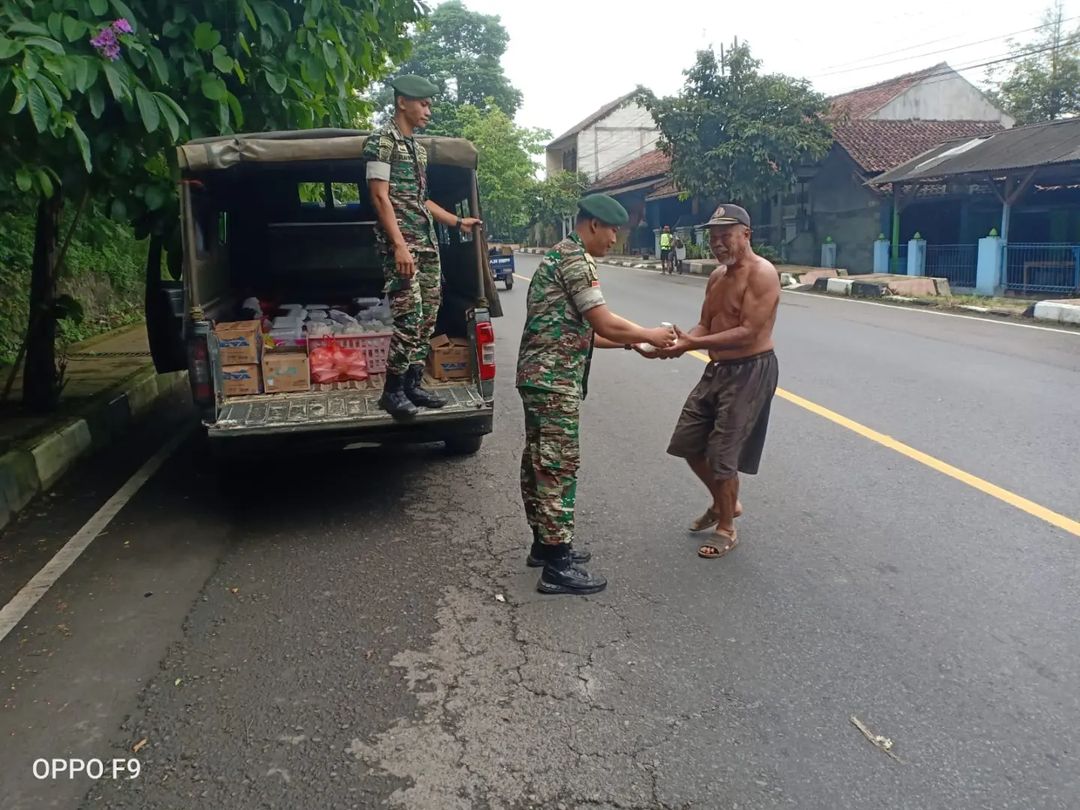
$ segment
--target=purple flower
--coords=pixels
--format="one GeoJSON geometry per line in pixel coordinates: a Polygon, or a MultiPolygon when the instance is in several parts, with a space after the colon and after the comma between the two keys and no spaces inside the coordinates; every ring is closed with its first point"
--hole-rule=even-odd
{"type": "Polygon", "coordinates": [[[133,28],[126,18],[120,18],[112,23],[112,27],[116,32],[128,34],[133,33],[133,28]]]}
{"type": "Polygon", "coordinates": [[[90,40],[92,46],[103,56],[107,58],[111,61],[117,61],[120,56],[120,45],[117,39],[116,33],[112,27],[106,27],[99,32],[98,35],[90,40]]]}
{"type": "Polygon", "coordinates": [[[117,41],[115,32],[109,26],[100,31],[98,35],[91,39],[91,45],[100,50],[115,44],[117,41]]]}

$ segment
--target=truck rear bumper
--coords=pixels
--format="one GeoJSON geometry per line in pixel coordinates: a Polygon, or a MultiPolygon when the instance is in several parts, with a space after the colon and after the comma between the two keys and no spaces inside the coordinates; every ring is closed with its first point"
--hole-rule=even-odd
{"type": "Polygon", "coordinates": [[[406,419],[395,419],[378,406],[380,390],[356,390],[267,395],[237,398],[227,401],[220,410],[216,420],[204,422],[209,438],[217,443],[230,444],[242,439],[245,445],[274,443],[339,445],[358,442],[389,443],[418,443],[443,440],[447,437],[485,435],[493,430],[493,403],[483,398],[473,383],[441,384],[434,389],[449,402],[443,409],[421,409],[417,416],[406,419]]]}

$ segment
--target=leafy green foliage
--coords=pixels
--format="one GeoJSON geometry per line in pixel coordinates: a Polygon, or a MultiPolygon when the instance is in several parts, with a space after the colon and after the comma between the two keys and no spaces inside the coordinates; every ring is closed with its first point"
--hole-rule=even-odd
{"type": "MultiPolygon", "coordinates": [[[[509,36],[499,17],[471,11],[459,0],[449,0],[436,8],[413,36],[410,57],[398,66],[396,74],[415,74],[425,76],[438,85],[441,91],[433,103],[433,119],[425,134],[434,135],[461,136],[464,123],[459,118],[459,111],[466,105],[484,109],[490,102],[513,118],[521,105],[523,95],[511,85],[500,64],[509,42],[509,36]]],[[[390,110],[393,102],[393,91],[385,87],[377,98],[381,107],[390,110]]]]}
{"type": "Polygon", "coordinates": [[[576,213],[578,201],[584,196],[589,184],[588,176],[583,173],[561,172],[548,177],[537,185],[535,194],[536,200],[532,210],[532,222],[546,226],[558,226],[565,218],[576,213]]]}
{"type": "MultiPolygon", "coordinates": [[[[379,77],[388,64],[407,55],[406,27],[420,19],[427,9],[416,0],[126,0],[0,0],[0,194],[36,195],[51,201],[41,209],[48,233],[56,233],[63,199],[107,198],[112,219],[132,223],[136,238],[161,235],[173,263],[179,256],[176,143],[183,140],[247,129],[282,129],[353,125],[371,109],[356,93],[379,77]]],[[[75,313],[71,307],[55,308],[51,280],[57,268],[35,267],[43,300],[34,302],[35,320],[29,332],[27,368],[34,367],[33,402],[46,408],[56,400],[37,383],[53,364],[51,318],[75,313]]]]}
{"type": "Polygon", "coordinates": [[[696,63],[686,72],[685,86],[677,97],[658,98],[645,88],[638,91],[638,101],[650,111],[662,134],[661,148],[672,156],[672,172],[676,185],[685,192],[706,197],[724,197],[749,203],[786,190],[795,179],[799,165],[822,158],[831,144],[831,132],[824,118],[828,106],[824,96],[812,90],[806,81],[777,74],[760,74],[760,61],[753,58],[746,43],[733,46],[723,71],[712,49],[698,52],[696,63]]]}
{"type": "MultiPolygon", "coordinates": [[[[91,204],[76,231],[65,261],[67,271],[60,283],[61,294],[54,304],[60,304],[60,335],[64,341],[73,342],[134,322],[142,317],[143,279],[146,244],[135,240],[130,227],[109,221],[100,206],[91,204]],[[82,319],[67,317],[82,309],[82,319]]],[[[35,206],[25,199],[10,209],[0,212],[0,364],[11,363],[25,334],[34,234],[35,206]]]]}
{"type": "Polygon", "coordinates": [[[406,56],[405,26],[420,19],[424,8],[410,0],[328,0],[298,4],[289,0],[179,0],[94,0],[7,0],[0,4],[0,111],[6,115],[0,146],[0,168],[18,178],[20,190],[50,194],[60,183],[76,194],[84,184],[119,198],[140,234],[162,229],[162,222],[175,220],[176,204],[151,206],[176,180],[173,146],[182,139],[228,133],[243,127],[256,130],[351,125],[370,111],[355,91],[378,77],[388,61],[406,56]]]}
{"type": "Polygon", "coordinates": [[[467,105],[459,109],[459,117],[463,136],[475,145],[480,155],[477,177],[488,233],[495,237],[512,239],[520,236],[530,220],[531,206],[535,198],[536,174],[537,166],[531,157],[543,153],[545,143],[551,136],[548,131],[518,127],[505,112],[490,100],[485,109],[467,105]]]}
{"type": "Polygon", "coordinates": [[[1039,35],[1027,42],[1010,41],[1015,62],[1011,64],[1008,75],[999,82],[992,68],[987,75],[993,89],[990,95],[1021,125],[1046,122],[1080,114],[1080,26],[1069,32],[1066,28],[1067,18],[1060,0],[1045,11],[1039,35]]]}

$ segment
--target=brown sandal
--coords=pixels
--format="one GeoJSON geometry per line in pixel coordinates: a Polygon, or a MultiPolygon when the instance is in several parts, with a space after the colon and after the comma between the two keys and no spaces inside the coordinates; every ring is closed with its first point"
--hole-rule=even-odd
{"type": "Polygon", "coordinates": [[[717,530],[714,534],[717,540],[712,543],[707,543],[700,546],[698,550],[698,556],[707,559],[718,559],[724,556],[735,548],[738,544],[738,539],[737,532],[730,535],[717,530]]]}
{"type": "MultiPolygon", "coordinates": [[[[689,531],[696,533],[711,528],[717,524],[719,517],[710,506],[703,515],[690,524],[689,531]]],[[[735,519],[741,517],[742,513],[742,509],[741,502],[737,502],[736,509],[734,515],[735,519]]]]}

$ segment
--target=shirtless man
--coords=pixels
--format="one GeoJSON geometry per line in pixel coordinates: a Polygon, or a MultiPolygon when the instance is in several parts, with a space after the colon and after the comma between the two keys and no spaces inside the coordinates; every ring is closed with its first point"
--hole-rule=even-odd
{"type": "Polygon", "coordinates": [[[777,386],[778,368],[772,335],[780,297],[780,284],[775,266],[752,251],[749,214],[738,205],[719,205],[708,224],[711,251],[721,266],[709,276],[700,322],[686,333],[679,331],[677,344],[654,355],[663,358],[677,357],[691,350],[707,351],[711,359],[700,382],[688,397],[667,452],[685,460],[711,493],[712,504],[689,528],[696,533],[716,526],[711,539],[699,547],[698,555],[713,560],[732,551],[738,541],[734,520],[740,513],[738,473],[757,474],[764,445],[771,402],[777,386]]]}

